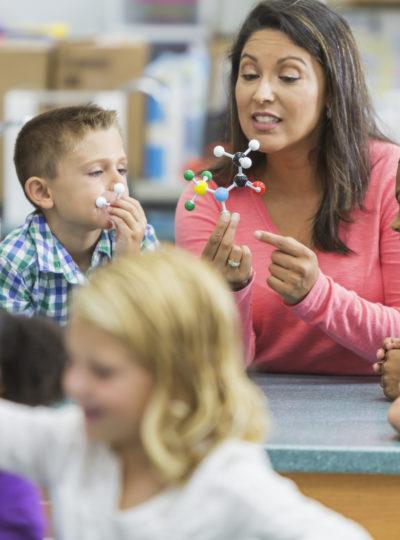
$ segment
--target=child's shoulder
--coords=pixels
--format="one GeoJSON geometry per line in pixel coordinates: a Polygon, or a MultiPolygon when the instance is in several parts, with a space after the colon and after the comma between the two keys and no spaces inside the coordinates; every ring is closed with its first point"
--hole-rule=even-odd
{"type": "Polygon", "coordinates": [[[230,538],[239,538],[238,531],[247,537],[244,533],[253,527],[253,521],[262,519],[268,521],[269,510],[268,505],[262,513],[259,509],[259,498],[263,499],[266,492],[273,491],[273,487],[269,488],[273,475],[271,468],[261,445],[232,439],[224,442],[212,451],[201,463],[183,488],[179,509],[181,518],[180,522],[185,521],[185,527],[186,537],[205,537],[205,528],[214,532],[207,537],[211,539],[230,538]],[[203,508],[200,515],[192,510],[199,507],[203,508]],[[184,521],[183,516],[192,516],[184,521]]]}
{"type": "Polygon", "coordinates": [[[24,224],[16,228],[7,234],[7,235],[0,243],[0,257],[2,262],[2,266],[7,264],[18,271],[23,271],[29,266],[36,265],[37,259],[37,253],[35,243],[32,234],[33,213],[27,217],[27,218],[24,224]]]}
{"type": "Polygon", "coordinates": [[[222,443],[209,454],[198,467],[192,477],[192,481],[193,485],[197,484],[196,489],[201,485],[209,486],[212,483],[215,487],[219,485],[219,490],[226,490],[233,493],[237,491],[243,494],[242,486],[243,482],[259,484],[264,482],[265,477],[269,477],[272,470],[264,450],[260,444],[253,443],[234,439],[229,439],[222,443]]]}

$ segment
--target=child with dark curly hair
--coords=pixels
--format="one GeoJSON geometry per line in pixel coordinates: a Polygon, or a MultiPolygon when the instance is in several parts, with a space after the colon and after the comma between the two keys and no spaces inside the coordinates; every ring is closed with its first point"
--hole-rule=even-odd
{"type": "MultiPolygon", "coordinates": [[[[34,406],[51,404],[62,399],[61,376],[66,357],[62,341],[62,330],[54,323],[38,318],[16,317],[0,310],[0,396],[11,401],[34,406]]],[[[39,491],[35,486],[23,478],[0,471],[0,540],[40,540],[44,539],[45,520],[39,491]]]]}

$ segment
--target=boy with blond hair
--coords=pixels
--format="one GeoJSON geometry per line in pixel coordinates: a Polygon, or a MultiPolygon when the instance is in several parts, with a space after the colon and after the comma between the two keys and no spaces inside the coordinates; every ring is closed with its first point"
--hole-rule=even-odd
{"type": "Polygon", "coordinates": [[[115,256],[157,248],[158,242],[152,226],[147,224],[144,212],[139,202],[128,195],[127,182],[127,160],[115,112],[91,104],[54,109],[34,117],[23,126],[16,140],[14,160],[18,177],[25,194],[36,210],[27,217],[24,224],[10,233],[0,244],[0,307],[14,313],[29,315],[39,314],[65,324],[68,317],[68,295],[74,286],[85,282],[86,275],[115,256]],[[125,186],[124,194],[113,189],[116,184],[125,186]],[[99,198],[103,201],[103,205],[96,204],[99,198]]]}

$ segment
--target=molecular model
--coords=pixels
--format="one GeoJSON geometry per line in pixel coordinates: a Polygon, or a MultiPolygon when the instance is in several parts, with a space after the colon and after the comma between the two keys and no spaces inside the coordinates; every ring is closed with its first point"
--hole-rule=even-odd
{"type": "MultiPolygon", "coordinates": [[[[114,185],[113,190],[116,195],[116,199],[118,199],[124,194],[125,190],[125,186],[123,183],[119,182],[114,185]]],[[[105,197],[101,196],[96,199],[95,203],[96,207],[102,209],[108,207],[112,203],[109,203],[105,197]]]]}
{"type": "Polygon", "coordinates": [[[243,172],[243,169],[249,169],[252,165],[252,161],[246,154],[259,149],[260,145],[259,140],[253,139],[249,141],[247,150],[244,152],[237,152],[234,154],[227,153],[222,146],[216,146],[213,152],[216,157],[226,156],[231,158],[233,162],[238,168],[238,172],[235,176],[232,183],[228,188],[220,187],[213,189],[208,186],[208,182],[212,179],[212,173],[209,171],[203,171],[198,178],[192,170],[186,170],[183,176],[186,181],[193,181],[194,185],[194,196],[185,202],[185,206],[186,210],[191,211],[195,209],[195,202],[198,196],[202,196],[209,192],[213,194],[215,199],[221,203],[223,211],[227,210],[225,204],[229,197],[229,192],[233,189],[238,187],[241,188],[248,187],[261,195],[265,192],[265,186],[261,181],[250,182],[247,177],[243,172]]]}

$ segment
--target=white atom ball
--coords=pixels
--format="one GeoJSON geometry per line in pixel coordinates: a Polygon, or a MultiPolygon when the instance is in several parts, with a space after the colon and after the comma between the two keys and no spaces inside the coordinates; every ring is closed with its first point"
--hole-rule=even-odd
{"type": "Polygon", "coordinates": [[[222,157],[225,153],[225,149],[221,146],[216,146],[213,151],[215,157],[222,157]]]}
{"type": "Polygon", "coordinates": [[[248,157],[243,157],[239,159],[241,166],[245,169],[247,169],[251,167],[252,165],[252,160],[248,157]]]}
{"type": "Polygon", "coordinates": [[[249,141],[249,145],[248,145],[251,150],[255,151],[259,149],[260,147],[260,142],[258,140],[254,139],[253,139],[249,141]]]}
{"type": "Polygon", "coordinates": [[[95,203],[98,208],[102,209],[107,207],[108,205],[106,198],[101,196],[97,198],[95,203]]]}

